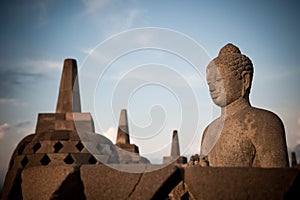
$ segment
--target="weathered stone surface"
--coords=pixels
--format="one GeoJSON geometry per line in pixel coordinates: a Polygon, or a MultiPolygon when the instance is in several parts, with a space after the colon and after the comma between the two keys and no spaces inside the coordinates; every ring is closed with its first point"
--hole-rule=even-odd
{"type": "Polygon", "coordinates": [[[182,180],[170,193],[168,196],[170,198],[168,199],[175,200],[188,199],[183,197],[188,196],[189,196],[188,191],[188,189],[186,185],[182,180]]]}
{"type": "Polygon", "coordinates": [[[177,130],[174,130],[173,133],[171,147],[171,151],[170,156],[164,156],[163,159],[163,164],[169,164],[176,161],[176,163],[180,164],[184,164],[187,163],[187,158],[182,156],[180,156],[180,152],[179,143],[178,134],[177,130]]]}
{"type": "Polygon", "coordinates": [[[120,115],[118,130],[116,141],[116,148],[118,152],[119,158],[119,162],[124,164],[133,163],[151,163],[145,158],[143,158],[139,156],[139,147],[134,144],[130,144],[129,128],[128,125],[127,113],[126,109],[122,109],[120,115]]]}
{"type": "MultiPolygon", "coordinates": [[[[23,199],[40,200],[47,200],[51,199],[52,195],[59,189],[62,184],[71,174],[75,172],[74,166],[63,166],[57,167],[45,166],[43,167],[35,167],[24,169],[22,172],[22,193],[23,199]]],[[[77,192],[74,190],[75,194],[77,192]]]]}
{"type": "Polygon", "coordinates": [[[52,132],[51,140],[69,140],[69,137],[71,130],[59,130],[52,132]]]}
{"type": "MultiPolygon", "coordinates": [[[[145,173],[128,173],[121,171],[116,170],[103,165],[98,165],[94,166],[82,165],[80,171],[81,179],[83,183],[85,190],[85,195],[87,200],[90,199],[162,199],[166,198],[171,190],[180,182],[181,178],[180,174],[179,169],[173,166],[169,166],[156,171],[145,173]]],[[[131,164],[127,165],[122,165],[126,168],[137,168],[137,171],[143,170],[142,167],[152,167],[149,165],[138,165],[131,164]]],[[[127,171],[129,169],[123,169],[127,171]]]]}
{"type": "Polygon", "coordinates": [[[206,157],[210,166],[219,166],[266,167],[288,167],[288,160],[286,143],[284,127],[282,121],[274,113],[261,109],[250,106],[249,96],[253,74],[253,65],[250,59],[241,53],[239,49],[232,44],[228,44],[221,49],[217,58],[210,62],[207,68],[207,80],[211,97],[214,103],[221,107],[221,116],[214,121],[205,129],[202,140],[201,149],[201,157],[206,157]]]}
{"type": "Polygon", "coordinates": [[[55,120],[55,123],[54,124],[55,130],[62,131],[67,130],[72,131],[70,130],[75,130],[75,125],[74,121],[60,120],[55,120]]]}
{"type": "Polygon", "coordinates": [[[130,144],[129,131],[128,124],[127,113],[126,109],[122,109],[120,115],[118,130],[116,141],[116,143],[117,145],[122,144],[130,144]]]}
{"type": "MultiPolygon", "coordinates": [[[[47,155],[50,161],[49,162],[47,165],[52,166],[62,166],[67,165],[65,161],[64,161],[69,154],[67,153],[48,153],[47,155]]],[[[71,156],[73,158],[74,162],[70,164],[76,164],[75,161],[75,159],[71,156]]]]}
{"type": "Polygon", "coordinates": [[[172,141],[171,150],[171,156],[174,157],[179,157],[180,155],[179,143],[177,130],[174,130],[173,133],[172,141]]]}
{"type": "Polygon", "coordinates": [[[74,121],[75,125],[75,129],[80,133],[81,132],[86,132],[84,131],[91,132],[95,132],[93,119],[90,113],[85,113],[71,112],[67,112],[66,115],[66,120],[69,121],[74,121]]]}
{"type": "Polygon", "coordinates": [[[36,132],[37,134],[40,133],[52,131],[55,129],[55,114],[45,113],[40,113],[38,116],[38,118],[36,128],[36,132]]]}
{"type": "Polygon", "coordinates": [[[184,181],[188,188],[190,195],[196,199],[204,199],[208,200],[213,199],[271,199],[290,199],[293,194],[296,199],[300,197],[300,170],[285,168],[280,169],[276,168],[271,169],[263,168],[231,168],[225,167],[221,168],[193,166],[191,167],[184,168],[184,181]]]}
{"type": "Polygon", "coordinates": [[[20,174],[22,170],[25,167],[22,165],[27,165],[28,163],[28,159],[26,163],[25,160],[26,162],[25,155],[24,156],[23,153],[25,149],[32,140],[34,138],[35,134],[31,134],[22,139],[22,140],[17,146],[14,152],[10,161],[8,171],[6,175],[2,190],[1,199],[5,200],[6,199],[20,199],[19,197],[21,193],[21,189],[20,182],[21,179],[20,174]]]}
{"type": "Polygon", "coordinates": [[[17,146],[13,154],[13,156],[22,155],[27,147],[33,139],[35,135],[36,134],[29,134],[31,135],[27,135],[24,139],[23,138],[17,146]]]}
{"type": "Polygon", "coordinates": [[[127,149],[123,150],[122,148],[118,148],[118,147],[116,148],[119,156],[119,162],[124,164],[137,163],[149,163],[151,162],[147,159],[143,157],[136,153],[129,152],[129,150],[127,149]]]}
{"type": "Polygon", "coordinates": [[[14,199],[20,199],[22,198],[21,187],[20,183],[21,183],[21,175],[22,168],[17,168],[8,170],[6,175],[5,180],[3,187],[1,196],[1,200],[14,199]]]}
{"type": "Polygon", "coordinates": [[[39,136],[34,137],[33,141],[40,141],[47,140],[45,141],[50,140],[51,140],[54,130],[50,130],[52,131],[43,132],[42,134],[39,134],[39,136]]]}
{"type": "Polygon", "coordinates": [[[59,93],[56,110],[56,113],[77,112],[81,112],[80,98],[79,91],[79,87],[77,75],[77,65],[76,60],[72,59],[65,59],[64,64],[63,70],[61,78],[59,93]]]}
{"type": "MultiPolygon", "coordinates": [[[[59,96],[57,104],[57,113],[51,113],[39,114],[36,129],[36,133],[26,137],[19,144],[13,154],[10,164],[9,170],[6,177],[3,192],[3,199],[21,199],[21,170],[37,166],[45,167],[46,166],[69,166],[73,164],[89,164],[93,165],[101,163],[119,163],[119,158],[115,147],[110,140],[103,136],[99,135],[94,132],[94,124],[90,113],[80,113],[80,104],[79,91],[77,79],[77,68],[75,60],[66,59],[61,80],[59,96]],[[96,150],[91,152],[86,147],[85,142],[89,142],[91,149],[96,150]],[[94,156],[101,158],[99,162],[94,156]]],[[[77,177],[72,176],[56,194],[60,197],[64,197],[63,190],[68,190],[68,183],[77,177]]]]}
{"type": "Polygon", "coordinates": [[[71,141],[75,140],[76,141],[81,140],[80,136],[75,132],[77,131],[73,131],[69,133],[69,140],[71,141]]]}
{"type": "Polygon", "coordinates": [[[116,146],[117,146],[123,150],[129,152],[134,153],[138,153],[139,151],[138,146],[137,146],[133,144],[116,144],[116,146]]]}

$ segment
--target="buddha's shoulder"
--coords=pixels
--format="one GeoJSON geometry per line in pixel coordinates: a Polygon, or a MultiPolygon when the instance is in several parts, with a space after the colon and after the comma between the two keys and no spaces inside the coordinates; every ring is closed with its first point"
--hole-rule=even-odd
{"type": "Polygon", "coordinates": [[[224,118],[220,117],[219,117],[215,119],[209,124],[208,124],[205,130],[207,130],[208,128],[217,127],[221,125],[219,124],[224,124],[224,118]]]}
{"type": "Polygon", "coordinates": [[[258,121],[267,122],[279,123],[282,123],[282,121],[278,115],[271,111],[260,108],[252,107],[248,110],[247,115],[250,116],[258,121]]]}

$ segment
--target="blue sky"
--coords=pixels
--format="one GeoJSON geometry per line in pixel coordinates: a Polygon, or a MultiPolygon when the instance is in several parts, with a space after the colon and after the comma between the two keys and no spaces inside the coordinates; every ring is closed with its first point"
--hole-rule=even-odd
{"type": "MultiPolygon", "coordinates": [[[[296,1],[170,1],[106,0],[92,1],[85,0],[71,1],[51,1],[41,0],[13,1],[1,1],[0,12],[1,31],[0,36],[0,84],[1,88],[0,99],[0,176],[4,176],[12,152],[18,142],[26,135],[34,132],[38,113],[54,112],[56,103],[63,60],[70,57],[76,59],[81,70],[85,67],[92,49],[109,38],[123,31],[146,27],[157,27],[178,32],[190,37],[202,47],[210,58],[214,58],[221,47],[230,42],[238,46],[242,52],[251,58],[255,69],[253,86],[250,97],[253,106],[268,109],[279,115],[285,125],[288,146],[291,150],[300,143],[299,82],[300,71],[298,58],[300,50],[300,22],[300,4],[296,1]]],[[[84,104],[85,100],[82,95],[83,112],[92,112],[94,119],[104,123],[100,126],[96,124],[98,133],[104,133],[113,138],[120,109],[126,106],[129,110],[132,140],[140,149],[142,154],[155,161],[169,152],[169,143],[172,129],[182,129],[182,116],[195,116],[198,112],[199,126],[197,132],[192,128],[183,129],[179,134],[181,149],[185,154],[198,153],[200,140],[203,129],[218,114],[218,108],[211,103],[205,82],[198,76],[194,76],[194,69],[179,57],[156,49],[137,51],[124,56],[111,65],[103,82],[96,86],[95,96],[96,106],[92,108],[84,104]],[[187,79],[191,90],[199,107],[195,110],[186,99],[180,98],[185,104],[178,105],[176,98],[166,85],[175,83],[176,77],[181,81],[187,79]],[[171,81],[161,85],[152,83],[135,92],[123,93],[122,87],[136,88],[141,82],[133,78],[137,76],[156,83],[165,80],[171,81]],[[150,132],[161,131],[157,140],[144,140],[140,138],[151,136],[150,132]],[[131,70],[135,67],[146,65],[145,70],[131,70]],[[154,152],[150,149],[158,149],[163,145],[165,150],[154,152]],[[151,126],[143,132],[141,128],[151,126]],[[182,107],[186,113],[182,115],[182,107]],[[157,129],[161,125],[163,129],[157,129]],[[192,145],[186,144],[192,141],[192,145]]],[[[181,88],[179,84],[175,93],[188,92],[181,88]]],[[[203,60],[203,66],[199,66],[200,71],[204,69],[207,60],[203,60]]],[[[81,90],[83,95],[85,89],[82,85],[81,90]]]]}

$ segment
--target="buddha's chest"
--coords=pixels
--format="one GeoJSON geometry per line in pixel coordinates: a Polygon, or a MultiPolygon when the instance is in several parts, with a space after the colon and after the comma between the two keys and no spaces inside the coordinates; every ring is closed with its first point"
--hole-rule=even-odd
{"type": "Polygon", "coordinates": [[[217,129],[218,137],[214,145],[211,150],[208,154],[208,158],[211,166],[251,166],[255,155],[255,148],[253,145],[249,136],[249,132],[246,125],[242,121],[237,120],[233,121],[226,121],[223,125],[221,129],[219,124],[217,129]]]}

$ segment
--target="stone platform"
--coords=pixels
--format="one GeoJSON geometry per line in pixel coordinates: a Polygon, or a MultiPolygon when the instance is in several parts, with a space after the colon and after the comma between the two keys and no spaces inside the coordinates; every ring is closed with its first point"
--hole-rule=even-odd
{"type": "MultiPolygon", "coordinates": [[[[220,168],[193,166],[189,167],[183,167],[172,165],[151,172],[143,173],[127,173],[113,169],[104,165],[83,165],[79,166],[73,165],[68,166],[45,166],[28,168],[23,170],[22,175],[21,194],[19,195],[25,199],[36,199],[40,200],[45,199],[168,199],[168,195],[176,185],[183,181],[186,192],[183,198],[196,199],[290,199],[300,199],[300,170],[291,168],[272,169],[254,168],[220,168]]],[[[162,167],[160,165],[138,164],[126,164],[124,168],[136,168],[139,170],[162,167]]],[[[173,199],[182,199],[183,196],[179,197],[173,196],[173,199]]]]}

